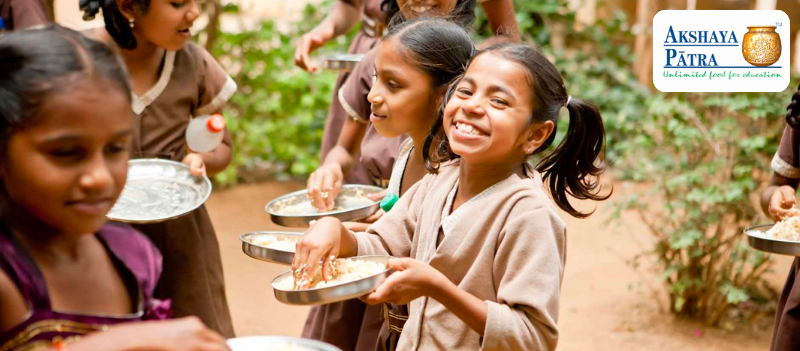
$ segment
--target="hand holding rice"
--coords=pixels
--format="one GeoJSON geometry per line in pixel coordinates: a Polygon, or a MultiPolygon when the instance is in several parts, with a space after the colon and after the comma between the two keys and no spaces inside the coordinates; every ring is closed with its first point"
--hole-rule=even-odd
{"type": "Polygon", "coordinates": [[[295,281],[294,275],[299,275],[298,272],[275,282],[274,287],[281,290],[296,290],[315,289],[333,286],[343,284],[378,274],[386,270],[386,263],[354,259],[345,258],[334,260],[331,265],[333,278],[326,282],[322,279],[322,270],[321,265],[317,268],[310,281],[295,281]],[[308,284],[307,288],[303,289],[297,288],[308,284]]]}

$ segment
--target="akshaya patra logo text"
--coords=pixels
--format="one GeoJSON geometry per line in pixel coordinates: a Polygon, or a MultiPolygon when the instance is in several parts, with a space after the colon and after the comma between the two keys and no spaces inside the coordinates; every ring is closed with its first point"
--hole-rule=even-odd
{"type": "Polygon", "coordinates": [[[687,11],[670,10],[659,12],[653,20],[653,81],[657,89],[664,92],[755,92],[782,91],[788,86],[790,77],[789,18],[783,11],[687,11]]]}

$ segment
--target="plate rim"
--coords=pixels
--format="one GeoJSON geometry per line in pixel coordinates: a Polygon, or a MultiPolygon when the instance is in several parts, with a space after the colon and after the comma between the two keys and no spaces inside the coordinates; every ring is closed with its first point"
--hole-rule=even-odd
{"type": "MultiPolygon", "coordinates": [[[[198,209],[209,199],[211,194],[213,191],[213,185],[207,175],[200,176],[208,187],[208,191],[198,205],[179,214],[170,216],[151,219],[130,219],[122,217],[116,217],[110,216],[111,210],[106,214],[106,218],[110,221],[114,221],[135,224],[141,224],[158,223],[181,217],[190,213],[198,209]]],[[[180,162],[165,159],[153,158],[128,159],[128,165],[129,169],[132,164],[166,164],[190,170],[188,166],[180,162]]]]}
{"type": "MultiPolygon", "coordinates": [[[[275,216],[294,219],[300,219],[314,217],[324,217],[333,216],[361,210],[380,204],[380,201],[371,202],[370,204],[345,210],[325,212],[313,214],[296,215],[288,214],[281,214],[270,211],[270,206],[282,200],[300,195],[307,194],[307,190],[298,190],[275,198],[267,203],[264,208],[265,212],[271,216],[275,216]]],[[[377,186],[360,184],[347,184],[342,186],[342,189],[349,188],[367,188],[380,191],[384,191],[385,189],[377,186]]]]}

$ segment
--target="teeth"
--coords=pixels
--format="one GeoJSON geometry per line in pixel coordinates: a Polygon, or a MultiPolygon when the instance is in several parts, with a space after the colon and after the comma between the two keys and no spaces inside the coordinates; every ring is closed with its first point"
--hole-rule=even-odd
{"type": "Polygon", "coordinates": [[[417,13],[424,13],[428,11],[433,7],[431,6],[415,5],[417,6],[411,6],[412,11],[416,12],[417,13]]]}
{"type": "Polygon", "coordinates": [[[483,133],[482,133],[470,125],[466,124],[458,123],[456,123],[456,128],[460,131],[467,134],[472,135],[483,135],[483,133]]]}

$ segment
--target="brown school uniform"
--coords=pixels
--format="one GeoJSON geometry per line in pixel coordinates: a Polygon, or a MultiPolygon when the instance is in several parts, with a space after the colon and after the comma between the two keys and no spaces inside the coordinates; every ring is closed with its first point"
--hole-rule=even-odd
{"type": "MultiPolygon", "coordinates": [[[[316,307],[311,309],[303,331],[303,337],[324,341],[335,345],[345,350],[372,351],[376,349],[383,320],[383,312],[381,306],[369,306],[357,299],[316,307]]],[[[349,183],[369,184],[387,187],[400,146],[407,137],[383,138],[370,123],[361,145],[360,162],[359,168],[354,167],[345,181],[349,183]]],[[[371,111],[367,96],[373,83],[375,49],[369,51],[352,73],[339,91],[337,100],[347,118],[352,118],[362,123],[368,124],[371,111]]],[[[332,104],[332,110],[337,106],[332,104]]]]}
{"type": "MultiPolygon", "coordinates": [[[[380,7],[382,0],[341,0],[358,7],[363,6],[361,29],[356,35],[350,45],[348,53],[353,54],[364,54],[375,46],[384,33],[384,15],[380,7]]],[[[321,148],[321,160],[323,161],[331,149],[337,144],[339,136],[348,115],[340,103],[338,97],[338,92],[350,75],[350,72],[342,72],[337,78],[327,120],[324,129],[321,148]]],[[[345,183],[370,184],[371,179],[366,174],[366,170],[358,158],[345,179],[345,183]]]]}
{"type": "Polygon", "coordinates": [[[450,211],[458,184],[458,162],[442,166],[438,174],[430,174],[405,193],[392,210],[371,226],[366,233],[356,233],[359,255],[387,255],[409,257],[429,263],[462,289],[486,302],[489,308],[483,338],[437,301],[427,297],[416,299],[409,304],[410,314],[399,340],[398,350],[555,350],[558,337],[557,321],[559,304],[560,286],[565,264],[566,228],[545,190],[540,175],[528,167],[529,178],[514,174],[492,186],[463,204],[454,211],[450,211]]]}
{"type": "MultiPolygon", "coordinates": [[[[303,337],[329,342],[345,350],[372,351],[385,349],[379,346],[379,342],[388,343],[396,343],[397,335],[388,333],[388,326],[384,324],[384,318],[388,312],[381,306],[369,306],[356,299],[312,308],[307,319],[303,333],[303,337]]],[[[410,153],[413,149],[412,139],[408,138],[400,147],[396,161],[391,171],[391,175],[387,188],[390,193],[400,194],[403,174],[407,164],[410,153]]],[[[391,313],[404,313],[405,311],[399,309],[391,313]]]]}
{"type": "MultiPolygon", "coordinates": [[[[780,298],[776,313],[771,347],[770,351],[779,351],[800,350],[800,259],[796,258],[793,263],[780,298]]],[[[787,125],[782,136],[779,148],[772,161],[771,166],[774,172],[784,177],[792,179],[800,179],[800,151],[800,132],[787,125]]]]}
{"type": "MultiPolygon", "coordinates": [[[[180,162],[186,155],[185,132],[191,117],[218,112],[236,90],[236,84],[210,54],[197,44],[189,42],[180,51],[166,51],[158,81],[152,88],[141,96],[133,96],[132,108],[135,115],[131,158],[163,158],[180,162]]],[[[179,317],[193,315],[198,317],[210,328],[227,337],[234,337],[234,332],[226,297],[220,251],[215,231],[204,205],[189,214],[161,223],[134,226],[150,238],[163,255],[163,272],[155,293],[155,298],[172,300],[173,317],[179,317]]],[[[230,137],[222,142],[231,145],[230,137]]]]}
{"type": "Polygon", "coordinates": [[[11,30],[18,30],[38,25],[42,25],[51,22],[47,5],[44,0],[0,0],[0,18],[3,19],[6,29],[11,30]]]}

